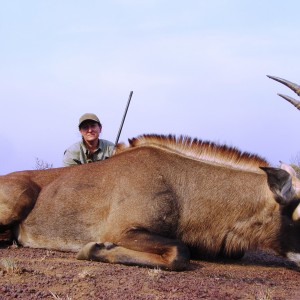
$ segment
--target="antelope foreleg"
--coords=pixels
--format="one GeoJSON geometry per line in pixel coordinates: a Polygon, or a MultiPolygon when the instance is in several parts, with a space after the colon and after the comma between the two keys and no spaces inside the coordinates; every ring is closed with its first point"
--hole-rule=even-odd
{"type": "Polygon", "coordinates": [[[146,267],[158,268],[178,271],[186,269],[189,262],[190,256],[188,248],[180,241],[170,239],[144,232],[130,232],[129,234],[125,235],[119,243],[115,244],[107,242],[105,243],[94,243],[96,242],[89,243],[83,247],[77,256],[78,259],[82,259],[129,265],[136,265],[146,267]]]}

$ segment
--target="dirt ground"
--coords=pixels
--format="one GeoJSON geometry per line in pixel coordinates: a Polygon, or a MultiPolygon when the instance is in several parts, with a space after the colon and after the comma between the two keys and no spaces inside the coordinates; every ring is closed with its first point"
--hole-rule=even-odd
{"type": "Polygon", "coordinates": [[[204,261],[192,261],[189,269],[182,272],[170,272],[157,269],[152,269],[87,261],[80,261],[75,258],[76,254],[40,249],[32,249],[14,246],[0,245],[0,299],[119,299],[184,299],[188,300],[195,299],[256,299],[260,300],[277,299],[300,299],[300,268],[282,258],[270,253],[260,252],[249,252],[240,261],[220,261],[216,262],[204,261]]]}

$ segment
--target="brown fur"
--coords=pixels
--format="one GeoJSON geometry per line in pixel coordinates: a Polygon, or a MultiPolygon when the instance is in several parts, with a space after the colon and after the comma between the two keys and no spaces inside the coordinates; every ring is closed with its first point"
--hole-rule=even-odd
{"type": "Polygon", "coordinates": [[[20,244],[30,247],[37,247],[67,251],[79,251],[78,258],[179,270],[186,268],[189,260],[189,249],[205,255],[231,255],[251,249],[265,248],[272,249],[284,255],[291,251],[289,243],[283,241],[282,234],[293,242],[293,252],[300,250],[299,230],[291,232],[290,223],[298,225],[298,214],[291,219],[295,207],[283,215],[279,202],[289,207],[294,196],[291,177],[286,171],[269,168],[267,162],[255,155],[239,152],[237,149],[182,137],[178,139],[172,136],[167,137],[151,135],[133,139],[130,146],[118,150],[116,155],[107,160],[91,164],[51,170],[19,172],[0,177],[0,212],[0,226],[14,226],[16,238],[20,244]],[[258,167],[265,166],[265,172],[258,167]],[[13,218],[8,216],[15,214],[13,218]]]}

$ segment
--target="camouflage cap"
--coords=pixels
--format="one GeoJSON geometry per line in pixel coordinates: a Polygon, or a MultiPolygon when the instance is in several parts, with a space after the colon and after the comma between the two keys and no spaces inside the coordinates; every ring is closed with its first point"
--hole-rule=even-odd
{"type": "Polygon", "coordinates": [[[91,113],[86,113],[82,115],[79,120],[79,126],[78,124],[79,128],[83,122],[89,120],[99,123],[101,126],[101,123],[99,119],[95,114],[91,113]]]}

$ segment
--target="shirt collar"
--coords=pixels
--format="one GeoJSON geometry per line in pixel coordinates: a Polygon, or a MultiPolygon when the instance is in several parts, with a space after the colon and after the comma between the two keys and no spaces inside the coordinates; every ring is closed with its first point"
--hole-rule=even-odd
{"type": "MultiPolygon", "coordinates": [[[[89,152],[85,145],[83,138],[81,141],[81,145],[84,150],[85,154],[89,154],[87,153],[89,152]]],[[[100,139],[98,139],[98,147],[94,153],[96,153],[100,151],[101,149],[101,145],[100,147],[101,142],[100,144],[100,139]]]]}

